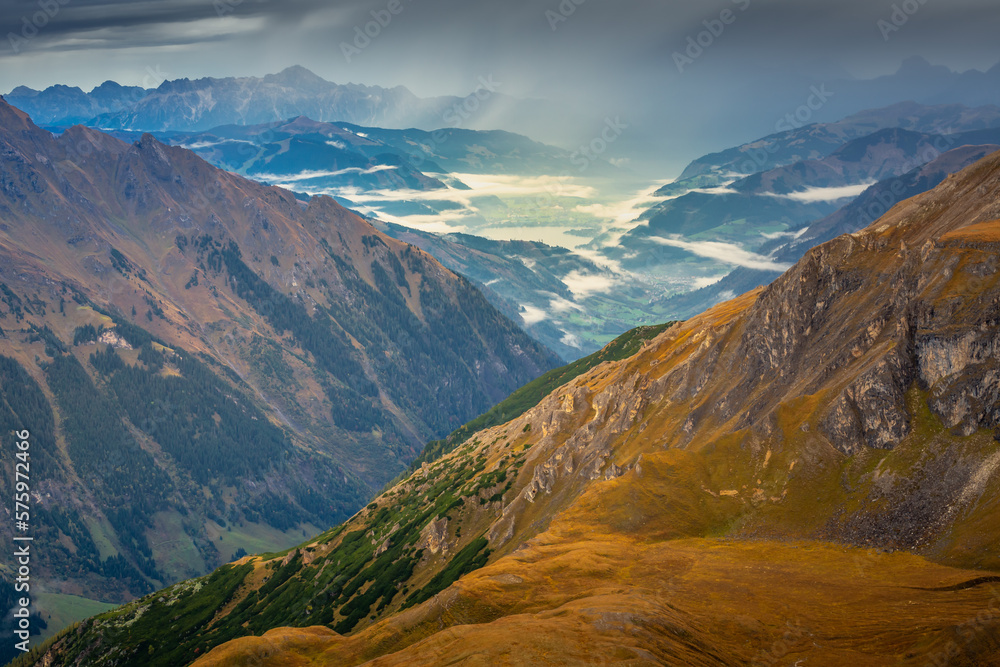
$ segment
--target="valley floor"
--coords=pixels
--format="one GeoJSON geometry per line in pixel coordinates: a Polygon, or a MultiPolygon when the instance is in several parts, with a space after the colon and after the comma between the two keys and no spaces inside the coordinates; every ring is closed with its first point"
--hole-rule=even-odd
{"type": "Polygon", "coordinates": [[[344,665],[435,667],[442,665],[689,665],[818,666],[947,665],[951,667],[1000,665],[1000,578],[987,572],[950,568],[909,553],[887,553],[822,542],[715,539],[687,539],[647,544],[624,537],[560,535],[549,532],[495,563],[471,574],[432,600],[345,638],[326,628],[282,628],[220,646],[195,663],[198,667],[344,665]]]}

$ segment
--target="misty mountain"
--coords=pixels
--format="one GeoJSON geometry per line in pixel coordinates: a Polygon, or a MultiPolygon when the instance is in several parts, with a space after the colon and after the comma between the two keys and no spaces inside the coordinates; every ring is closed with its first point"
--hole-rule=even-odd
{"type": "MultiPolygon", "coordinates": [[[[330,83],[299,66],[268,76],[167,80],[137,100],[121,95],[112,101],[76,103],[73,111],[62,111],[57,100],[63,94],[55,87],[40,91],[21,86],[8,95],[9,101],[30,111],[41,125],[64,127],[80,121],[102,128],[141,131],[201,131],[228,124],[255,125],[304,115],[319,121],[341,121],[367,126],[432,130],[443,127],[488,130],[500,129],[527,135],[544,142],[572,148],[588,143],[600,132],[605,115],[627,113],[630,129],[615,146],[616,157],[630,156],[634,164],[652,168],[683,155],[698,155],[746,136],[803,129],[816,122],[825,123],[908,100],[920,105],[1000,105],[1000,64],[987,72],[973,70],[958,73],[913,57],[894,74],[866,80],[840,75],[818,82],[815,76],[790,76],[745,82],[750,90],[767,90],[769,94],[755,97],[756,103],[735,113],[730,103],[702,109],[695,119],[683,99],[667,98],[658,103],[642,96],[601,106],[597,111],[540,100],[518,99],[507,94],[503,82],[486,77],[468,84],[474,90],[467,96],[420,98],[404,88],[330,83]],[[664,131],[662,114],[689,121],[682,135],[664,131]],[[812,100],[813,90],[825,91],[811,108],[803,104],[812,100]],[[96,113],[85,120],[82,110],[92,107],[96,113]]],[[[942,129],[891,122],[868,130],[896,127],[937,134],[942,129]]],[[[804,153],[792,161],[823,156],[804,153]]],[[[759,153],[766,166],[776,166],[759,153]]],[[[95,95],[78,91],[75,97],[95,95]]]]}
{"type": "Polygon", "coordinates": [[[731,189],[747,194],[784,195],[808,194],[810,190],[851,186],[876,181],[908,171],[907,165],[926,161],[925,156],[939,154],[958,139],[949,142],[940,135],[932,135],[896,128],[878,131],[847,143],[825,158],[799,162],[750,175],[730,185],[731,189]]]}
{"type": "MultiPolygon", "coordinates": [[[[890,177],[871,186],[858,197],[834,213],[812,223],[796,238],[781,238],[769,241],[758,250],[780,263],[796,262],[810,249],[838,236],[857,232],[867,227],[902,201],[935,188],[949,176],[1000,150],[1000,145],[964,146],[953,149],[899,177],[890,177]]],[[[715,304],[769,284],[780,275],[779,271],[740,267],[731,272],[715,284],[670,298],[663,307],[675,317],[685,318],[715,304]]]]}
{"type": "MultiPolygon", "coordinates": [[[[896,72],[872,78],[857,78],[839,67],[816,63],[777,69],[766,66],[747,69],[738,73],[724,67],[718,68],[712,77],[699,81],[700,77],[684,78],[679,87],[661,95],[655,112],[636,121],[644,130],[626,138],[628,153],[655,165],[652,150],[666,151],[671,148],[688,159],[741,143],[749,136],[767,136],[793,129],[803,130],[812,124],[836,122],[867,110],[884,108],[905,101],[928,106],[960,104],[969,107],[1000,106],[1000,63],[987,70],[954,71],[946,67],[932,65],[921,56],[907,58],[896,72]],[[677,120],[685,130],[662,139],[651,130],[664,115],[677,120]],[[692,107],[690,101],[695,94],[703,103],[692,107]]],[[[937,131],[893,123],[882,127],[899,127],[932,133],[937,131]]],[[[996,53],[989,56],[995,62],[996,53]]]]}
{"type": "MultiPolygon", "coordinates": [[[[499,130],[474,130],[455,128],[436,129],[432,132],[410,128],[401,130],[376,127],[357,127],[344,123],[338,123],[342,128],[363,134],[369,138],[393,147],[409,156],[426,170],[434,171],[435,166],[446,172],[457,173],[518,175],[523,176],[555,175],[564,173],[573,166],[571,152],[535,141],[516,133],[499,130]]],[[[609,163],[595,160],[589,173],[595,176],[606,176],[618,173],[609,163]]]]}
{"type": "MultiPolygon", "coordinates": [[[[323,120],[346,120],[371,124],[405,123],[435,113],[433,109],[403,87],[389,89],[352,84],[340,85],[328,82],[301,67],[291,67],[279,73],[260,77],[185,79],[169,80],[137,97],[135,89],[122,89],[104,100],[105,109],[86,118],[89,124],[105,129],[140,131],[180,131],[203,130],[230,124],[254,125],[304,115],[323,120]]],[[[39,123],[45,125],[65,125],[79,122],[79,110],[83,100],[97,96],[107,83],[89,93],[76,92],[77,107],[59,107],[66,98],[65,87],[54,86],[41,91],[21,87],[5,96],[12,105],[25,104],[39,123]]]]}
{"type": "MultiPolygon", "coordinates": [[[[775,241],[775,257],[782,261],[797,261],[808,249],[842,235],[856,232],[867,227],[900,202],[935,188],[948,177],[1000,150],[1000,132],[991,131],[960,134],[948,143],[959,146],[940,155],[933,160],[897,177],[890,176],[873,185],[851,202],[833,214],[810,224],[800,236],[783,245],[775,241]],[[970,143],[978,138],[994,138],[999,142],[995,144],[977,145],[970,143]]],[[[766,246],[761,250],[770,252],[770,248],[766,246]]]]}
{"type": "MultiPolygon", "coordinates": [[[[770,239],[792,238],[811,222],[831,214],[854,198],[869,185],[888,176],[898,176],[935,157],[955,143],[961,144],[963,135],[936,136],[893,128],[879,131],[848,142],[822,159],[803,161],[757,173],[716,189],[701,189],[667,199],[641,216],[647,222],[624,235],[616,246],[607,251],[609,256],[625,261],[625,267],[646,266],[650,249],[663,258],[682,259],[698,253],[689,243],[727,243],[756,254],[770,239]]],[[[767,264],[767,258],[762,256],[757,264],[767,264]]],[[[1000,129],[990,131],[1000,139],[1000,129]]]]}
{"type": "Polygon", "coordinates": [[[386,189],[427,191],[446,187],[442,181],[421,172],[407,153],[369,137],[366,132],[355,132],[331,123],[321,123],[301,116],[287,121],[250,126],[229,125],[198,133],[161,133],[162,140],[191,150],[213,165],[261,181],[283,185],[297,191],[318,192],[354,189],[365,191],[386,189]]]}
{"type": "Polygon", "coordinates": [[[913,56],[904,60],[899,69],[894,74],[846,84],[845,91],[848,100],[855,96],[872,100],[868,107],[882,106],[893,101],[905,99],[928,105],[952,104],[957,103],[972,107],[988,105],[1000,105],[1000,62],[985,72],[974,69],[958,72],[944,66],[934,66],[921,56],[913,56]]]}
{"type": "Polygon", "coordinates": [[[55,85],[40,91],[24,86],[19,86],[4,96],[8,103],[22,110],[43,125],[55,125],[68,126],[88,122],[101,115],[117,113],[131,107],[148,94],[148,90],[135,86],[122,86],[112,81],[107,81],[86,94],[81,88],[62,85],[55,85]]]}
{"type": "MultiPolygon", "coordinates": [[[[639,217],[642,223],[602,251],[627,269],[668,287],[693,276],[700,282],[687,289],[673,289],[662,312],[668,319],[688,316],[722,300],[771,281],[810,247],[808,227],[849,205],[870,186],[879,194],[879,181],[893,180],[963,145],[1000,144],[1000,109],[993,107],[968,108],[961,105],[928,106],[906,103],[860,113],[835,123],[813,125],[780,133],[696,160],[685,171],[685,176],[657,192],[664,200],[639,217]],[[799,248],[798,253],[775,254],[776,249],[784,246],[799,248]]],[[[871,221],[871,216],[851,229],[839,224],[838,234],[858,230],[871,221]]],[[[924,190],[935,185],[933,178],[921,182],[924,190]]],[[[923,191],[906,186],[908,196],[923,191]]]]}
{"type": "Polygon", "coordinates": [[[972,108],[959,104],[926,105],[913,102],[900,102],[886,107],[872,108],[852,114],[839,121],[809,124],[784,130],[721,152],[713,153],[694,160],[686,167],[679,178],[659,191],[660,196],[682,194],[693,188],[710,187],[732,181],[735,175],[744,176],[800,162],[823,159],[851,141],[871,135],[881,130],[898,129],[933,135],[943,135],[1000,127],[1000,107],[991,105],[972,108]]]}
{"type": "MultiPolygon", "coordinates": [[[[155,134],[163,141],[190,149],[216,166],[255,178],[282,182],[292,190],[317,191],[356,188],[362,190],[397,189],[430,190],[446,187],[439,179],[447,175],[476,174],[535,176],[564,172],[570,164],[571,155],[565,150],[539,143],[520,135],[502,131],[485,131],[448,128],[431,131],[412,129],[396,130],[343,123],[318,122],[302,116],[293,119],[253,126],[230,125],[196,133],[163,132],[155,134]]],[[[616,173],[608,163],[596,163],[594,173],[598,176],[616,173]]],[[[449,187],[468,189],[456,176],[446,180],[449,187]]]]}
{"type": "Polygon", "coordinates": [[[86,94],[78,88],[55,86],[39,91],[21,85],[6,96],[10,104],[23,106],[42,126],[67,126],[81,122],[100,129],[145,132],[199,132],[226,125],[260,125],[305,116],[320,122],[345,122],[365,126],[435,130],[441,128],[505,129],[515,131],[546,124],[554,130],[554,136],[566,138],[558,120],[564,111],[557,105],[538,100],[515,99],[500,92],[503,83],[481,76],[467,96],[419,97],[403,86],[387,87],[331,83],[298,65],[263,77],[239,77],[166,80],[155,88],[122,87],[109,81],[86,94]]]}

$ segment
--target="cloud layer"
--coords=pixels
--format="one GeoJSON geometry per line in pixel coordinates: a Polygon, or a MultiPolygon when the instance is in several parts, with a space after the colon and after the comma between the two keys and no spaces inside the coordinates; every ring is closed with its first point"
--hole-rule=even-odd
{"type": "Polygon", "coordinates": [[[680,248],[698,256],[716,260],[734,266],[754,269],[774,271],[786,271],[791,265],[776,262],[770,258],[746,250],[736,245],[722,242],[708,241],[690,241],[677,237],[673,238],[649,237],[651,241],[667,246],[680,248]]]}

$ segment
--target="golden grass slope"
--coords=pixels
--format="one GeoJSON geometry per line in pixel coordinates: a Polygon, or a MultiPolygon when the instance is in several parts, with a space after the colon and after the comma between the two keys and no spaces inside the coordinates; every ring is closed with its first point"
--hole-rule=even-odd
{"type": "Polygon", "coordinates": [[[466,577],[436,599],[346,638],[322,627],[272,630],[263,636],[233,640],[195,663],[198,667],[356,665],[400,666],[481,665],[583,665],[922,665],[926,664],[973,665],[1000,664],[996,633],[1000,626],[1000,585],[988,582],[958,590],[941,590],[977,580],[983,573],[943,567],[908,553],[886,554],[822,543],[691,539],[647,543],[623,537],[587,540],[545,539],[466,577]]]}

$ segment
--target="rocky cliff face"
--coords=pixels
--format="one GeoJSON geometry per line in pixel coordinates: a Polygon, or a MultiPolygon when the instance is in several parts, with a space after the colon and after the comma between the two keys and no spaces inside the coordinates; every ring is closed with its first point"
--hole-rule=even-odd
{"type": "MultiPolygon", "coordinates": [[[[1000,467],[997,336],[1000,332],[1000,155],[993,155],[895,208],[870,228],[819,246],[768,288],[746,294],[665,331],[629,360],[601,365],[558,389],[516,420],[477,433],[450,454],[413,474],[343,526],[302,548],[314,555],[310,565],[290,572],[251,558],[215,577],[236,579],[230,598],[244,614],[197,629],[187,651],[242,635],[199,659],[198,665],[282,664],[307,656],[339,664],[423,664],[477,659],[524,664],[576,664],[591,659],[613,664],[783,664],[787,662],[924,664],[941,656],[955,664],[991,664],[999,658],[993,637],[1000,621],[982,570],[999,570],[1000,467]]],[[[115,630],[116,619],[98,618],[52,649],[59,656],[103,641],[110,657],[101,664],[124,664],[139,639],[115,630]]],[[[148,600],[125,614],[155,622],[155,603],[148,600]]]]}

